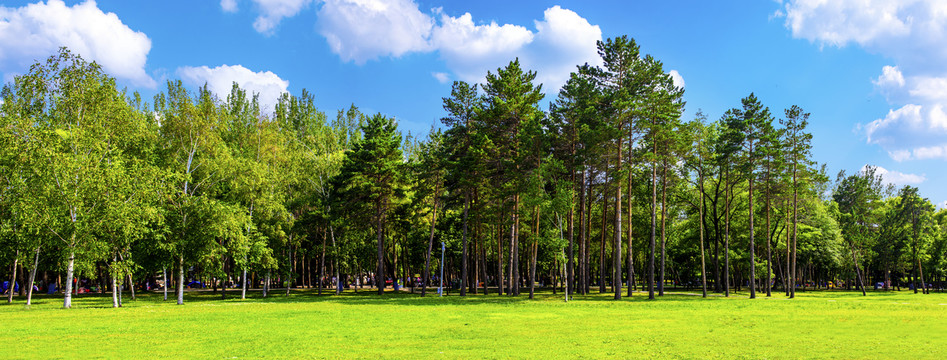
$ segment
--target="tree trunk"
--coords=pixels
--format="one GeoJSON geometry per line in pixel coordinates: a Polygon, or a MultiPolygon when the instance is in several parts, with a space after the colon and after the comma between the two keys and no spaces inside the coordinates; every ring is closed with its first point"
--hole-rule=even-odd
{"type": "Polygon", "coordinates": [[[325,261],[327,230],[326,228],[323,228],[323,236],[322,249],[320,257],[319,271],[319,275],[317,281],[317,294],[321,295],[324,286],[325,272],[325,261]]]}
{"type": "Polygon", "coordinates": [[[701,162],[699,161],[698,166],[700,169],[698,175],[698,185],[699,201],[698,205],[699,215],[699,236],[701,256],[701,269],[702,291],[702,297],[707,298],[707,290],[706,267],[704,243],[704,224],[703,220],[704,216],[703,185],[703,175],[701,162]]]}
{"type": "Polygon", "coordinates": [[[179,259],[179,275],[177,287],[177,305],[184,305],[184,278],[185,274],[184,263],[183,255],[180,255],[178,261],[179,259]]]}
{"type": "Polygon", "coordinates": [[[792,272],[791,263],[791,240],[790,229],[792,224],[790,215],[790,201],[787,196],[786,203],[786,250],[785,282],[785,296],[792,298],[793,293],[793,289],[795,285],[795,276],[792,272]]]}
{"type": "MultiPolygon", "coordinates": [[[[749,233],[750,237],[749,240],[750,244],[749,248],[750,254],[749,282],[750,292],[750,298],[755,300],[756,296],[755,269],[755,251],[754,228],[754,212],[753,195],[754,185],[753,172],[751,168],[749,179],[749,233]]],[[[750,152],[753,152],[752,141],[750,147],[750,152]]]]}
{"type": "Polygon", "coordinates": [[[267,296],[271,279],[271,274],[270,270],[267,270],[267,273],[264,280],[263,288],[263,292],[262,296],[265,298],[267,296]]]}
{"type": "Polygon", "coordinates": [[[529,290],[529,299],[534,299],[536,275],[536,264],[539,227],[539,211],[537,205],[534,209],[534,232],[532,238],[530,249],[529,290]]]}
{"type": "Polygon", "coordinates": [[[664,287],[666,283],[666,279],[665,275],[666,271],[666,229],[667,207],[667,170],[668,166],[667,162],[667,158],[665,158],[662,163],[662,189],[661,212],[661,247],[660,270],[660,282],[658,286],[659,293],[658,296],[664,296],[664,287]]]}
{"type": "Polygon", "coordinates": [[[606,250],[607,226],[608,218],[607,214],[608,204],[608,173],[609,163],[606,159],[605,171],[603,172],[604,180],[601,193],[602,197],[602,216],[600,240],[599,276],[598,282],[599,286],[599,293],[606,293],[606,285],[605,281],[606,275],[606,250]]]}
{"type": "MultiPolygon", "coordinates": [[[[64,295],[64,308],[71,308],[72,302],[72,285],[74,272],[75,254],[75,248],[72,246],[70,246],[67,267],[66,281],[64,295]]],[[[72,235],[72,243],[75,243],[75,235],[72,235]]]]}
{"type": "Polygon", "coordinates": [[[497,277],[496,282],[498,290],[498,295],[503,296],[505,289],[504,279],[503,262],[503,254],[504,254],[502,246],[503,240],[503,228],[501,219],[505,218],[505,214],[501,214],[501,217],[497,221],[496,227],[497,235],[497,250],[496,254],[497,260],[497,277]]]}
{"type": "Polygon", "coordinates": [[[628,275],[627,296],[631,297],[636,286],[635,281],[633,247],[633,171],[635,164],[632,157],[634,148],[633,126],[629,125],[628,156],[629,167],[627,183],[628,211],[628,215],[627,226],[628,230],[627,259],[627,273],[628,275]]]}
{"type": "Polygon", "coordinates": [[[461,274],[460,291],[460,296],[465,297],[467,292],[468,278],[468,241],[467,237],[468,231],[469,208],[470,196],[469,191],[465,191],[464,197],[463,220],[462,245],[461,274]]]}
{"type": "Polygon", "coordinates": [[[858,283],[861,287],[861,289],[863,296],[867,296],[864,283],[863,277],[860,270],[857,260],[854,244],[852,241],[849,241],[854,266],[858,283]]]}
{"type": "Polygon", "coordinates": [[[116,279],[117,274],[117,270],[115,267],[117,263],[117,256],[113,255],[113,261],[112,266],[109,272],[110,273],[112,293],[112,302],[113,308],[119,308],[118,291],[118,285],[116,279]]]}
{"type": "MultiPolygon", "coordinates": [[[[656,238],[657,216],[657,181],[656,162],[652,159],[652,177],[651,181],[652,185],[651,222],[650,248],[649,259],[648,282],[649,299],[655,299],[654,286],[655,274],[655,258],[656,238]]],[[[654,152],[656,155],[656,145],[654,145],[654,152]]]]}
{"type": "Polygon", "coordinates": [[[615,207],[615,230],[614,228],[615,237],[612,256],[613,262],[613,277],[612,281],[615,300],[621,300],[622,274],[622,259],[621,255],[622,239],[622,210],[621,206],[622,196],[622,190],[619,176],[622,165],[622,156],[621,141],[619,141],[617,149],[616,183],[615,186],[616,190],[615,207]]]}
{"type": "Polygon", "coordinates": [[[40,247],[37,247],[35,251],[34,262],[30,272],[27,294],[27,299],[26,306],[31,306],[31,300],[33,292],[33,286],[35,279],[36,272],[38,265],[38,260],[40,251],[40,247]]]}
{"type": "MultiPolygon", "coordinates": [[[[433,207],[430,233],[428,246],[425,258],[424,278],[421,293],[422,297],[426,295],[426,291],[431,279],[430,272],[430,261],[433,248],[436,221],[437,217],[437,195],[439,191],[439,184],[435,184],[435,192],[433,198],[433,207]]],[[[465,229],[466,227],[466,218],[465,220],[465,229]]]]}
{"type": "MultiPolygon", "coordinates": [[[[767,297],[771,297],[771,290],[772,280],[771,276],[773,267],[772,266],[772,249],[771,251],[772,243],[771,220],[771,201],[769,191],[769,184],[767,184],[766,216],[767,242],[767,262],[766,295],[767,297]]],[[[769,180],[769,175],[767,175],[767,180],[769,180]]]]}
{"type": "Polygon", "coordinates": [[[18,260],[20,253],[18,249],[15,255],[14,262],[12,268],[11,277],[9,282],[8,297],[8,304],[12,303],[16,281],[17,268],[18,260]]]}
{"type": "Polygon", "coordinates": [[[583,165],[582,170],[582,183],[579,187],[579,270],[578,268],[579,275],[574,280],[574,284],[579,290],[579,294],[585,294],[585,262],[586,256],[585,252],[586,228],[585,214],[589,211],[586,211],[585,203],[586,175],[587,171],[583,165]]]}
{"type": "MultiPolygon", "coordinates": [[[[790,298],[794,298],[795,294],[795,277],[797,273],[797,234],[798,212],[798,192],[796,188],[796,169],[795,158],[794,156],[793,171],[793,214],[792,227],[793,225],[792,238],[792,252],[791,257],[792,261],[791,268],[791,273],[793,281],[790,291],[790,298]]],[[[853,250],[853,257],[854,255],[854,247],[853,250]]]]}
{"type": "Polygon", "coordinates": [[[516,194],[514,197],[514,236],[511,255],[512,257],[511,268],[512,272],[511,277],[511,284],[514,296],[520,296],[520,291],[521,278],[520,271],[520,260],[519,245],[520,223],[519,209],[520,201],[520,195],[516,194]]]}
{"type": "MultiPolygon", "coordinates": [[[[572,295],[574,292],[574,281],[575,277],[574,270],[574,242],[575,238],[574,227],[574,203],[570,205],[568,213],[568,242],[566,268],[566,282],[567,282],[565,291],[567,297],[572,295]]],[[[572,180],[574,184],[575,177],[573,168],[572,180]]],[[[574,194],[573,197],[569,200],[574,200],[574,194]]]]}
{"type": "Polygon", "coordinates": [[[723,282],[725,296],[729,297],[730,280],[729,251],[729,245],[730,235],[729,231],[730,219],[730,198],[731,192],[729,174],[729,166],[726,173],[725,194],[725,232],[724,255],[725,260],[724,263],[724,284],[723,282]]]}
{"type": "MultiPolygon", "coordinates": [[[[334,234],[334,227],[330,224],[329,228],[330,234],[333,250],[333,270],[336,283],[331,285],[336,288],[336,295],[340,295],[342,290],[338,283],[340,280],[340,274],[338,256],[338,250],[335,239],[334,234]]],[[[270,274],[268,270],[267,277],[267,283],[269,283],[270,274]]]]}
{"type": "Polygon", "coordinates": [[[168,294],[168,288],[171,282],[167,275],[167,272],[166,267],[162,267],[163,285],[163,300],[167,302],[168,294]]]}

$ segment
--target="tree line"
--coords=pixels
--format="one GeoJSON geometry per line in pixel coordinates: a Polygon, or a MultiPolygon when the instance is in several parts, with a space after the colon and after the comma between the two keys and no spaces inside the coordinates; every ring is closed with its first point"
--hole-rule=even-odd
{"type": "MultiPolygon", "coordinates": [[[[799,288],[913,288],[915,292],[943,286],[947,260],[947,211],[939,211],[913,187],[891,188],[871,166],[855,174],[839,173],[834,182],[812,158],[807,112],[795,105],[776,116],[752,93],[714,121],[700,111],[693,119],[683,120],[683,93],[657,58],[643,54],[634,40],[624,36],[598,42],[602,66],[580,65],[544,110],[544,94],[535,72],[522,68],[518,60],[487,74],[483,85],[456,81],[443,101],[444,117],[423,139],[399,132],[396,119],[381,114],[365,115],[354,105],[331,116],[316,108],[312,93],[283,94],[270,114],[237,83],[223,100],[204,87],[189,89],[175,79],[149,103],[122,89],[99,67],[64,49],[4,86],[0,94],[0,254],[10,286],[7,302],[13,302],[13,284],[59,286],[67,309],[80,289],[111,290],[114,306],[120,306],[123,291],[160,284],[166,300],[171,287],[182,305],[186,286],[209,287],[226,297],[230,288],[262,290],[264,297],[275,288],[313,287],[318,293],[370,286],[381,295],[387,286],[408,287],[424,295],[441,281],[467,294],[530,295],[543,286],[570,294],[613,293],[616,300],[641,290],[653,299],[670,285],[729,295],[746,287],[751,298],[777,290],[792,298],[799,288]]],[[[34,286],[19,286],[19,293],[30,303],[34,286]]]]}

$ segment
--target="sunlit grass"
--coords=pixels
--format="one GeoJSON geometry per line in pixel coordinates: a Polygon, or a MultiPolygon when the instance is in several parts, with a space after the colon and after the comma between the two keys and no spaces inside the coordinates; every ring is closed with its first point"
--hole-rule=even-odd
{"type": "Polygon", "coordinates": [[[0,340],[15,347],[2,358],[262,358],[632,358],[866,358],[947,358],[947,294],[880,293],[816,292],[799,293],[792,301],[777,293],[773,298],[747,299],[744,292],[730,298],[697,296],[672,293],[651,302],[642,294],[615,303],[608,294],[593,294],[564,303],[560,295],[542,292],[536,301],[495,295],[469,297],[402,294],[345,293],[340,296],[318,296],[309,291],[295,291],[288,297],[279,292],[264,300],[255,292],[250,300],[222,299],[208,292],[187,294],[184,307],[162,301],[160,294],[139,295],[138,301],[126,299],[124,308],[112,310],[110,296],[84,295],[75,300],[74,309],[61,309],[61,297],[38,297],[28,310],[21,301],[0,307],[0,340]]]}

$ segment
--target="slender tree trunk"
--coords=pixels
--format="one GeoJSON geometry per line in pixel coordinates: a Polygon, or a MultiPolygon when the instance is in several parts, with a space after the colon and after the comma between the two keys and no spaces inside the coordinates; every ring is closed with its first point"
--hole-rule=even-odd
{"type": "Polygon", "coordinates": [[[17,266],[20,253],[18,249],[15,254],[14,262],[12,266],[12,270],[10,279],[9,283],[8,296],[8,304],[12,303],[12,301],[14,294],[14,290],[16,282],[17,266]]]}
{"type": "Polygon", "coordinates": [[[728,167],[726,173],[725,196],[725,233],[724,256],[725,259],[724,264],[724,292],[726,297],[729,297],[730,291],[729,241],[730,239],[729,225],[730,227],[730,213],[731,191],[729,173],[729,165],[728,167]]]}
{"type": "Polygon", "coordinates": [[[797,273],[797,234],[798,212],[798,197],[796,171],[795,157],[793,157],[793,212],[793,216],[792,225],[793,229],[792,234],[792,258],[791,273],[793,281],[790,291],[790,298],[794,298],[795,294],[795,277],[797,273]]]}
{"type": "Polygon", "coordinates": [[[323,228],[323,236],[322,249],[320,257],[319,271],[319,275],[317,281],[317,294],[321,295],[324,285],[325,273],[325,261],[327,230],[326,228],[323,228]]]}
{"type": "Polygon", "coordinates": [[[179,264],[179,275],[177,287],[177,305],[184,305],[184,278],[185,274],[184,263],[183,255],[180,255],[178,260],[179,264]]]}
{"type": "MultiPolygon", "coordinates": [[[[66,277],[66,281],[64,295],[64,308],[71,308],[72,302],[72,285],[74,272],[75,254],[75,250],[74,246],[70,245],[69,248],[69,254],[67,266],[66,277]]],[[[75,235],[72,235],[72,239],[71,243],[74,244],[75,242],[75,235]]]]}
{"type": "MultiPolygon", "coordinates": [[[[754,228],[754,205],[753,201],[754,179],[753,171],[751,169],[749,179],[749,226],[750,244],[749,248],[750,256],[749,281],[750,291],[750,298],[755,300],[756,296],[755,269],[755,251],[754,228]]],[[[753,147],[751,142],[750,148],[750,152],[753,153],[753,147]]]]}
{"type": "Polygon", "coordinates": [[[264,277],[263,291],[262,295],[264,298],[267,297],[269,290],[271,278],[271,272],[272,271],[268,270],[267,271],[265,278],[264,277]]]}
{"type": "Polygon", "coordinates": [[[515,219],[514,223],[515,229],[513,233],[513,277],[511,278],[513,283],[513,296],[520,296],[520,286],[522,279],[520,275],[520,215],[519,211],[520,205],[520,194],[515,194],[514,199],[513,215],[515,219]]]}
{"type": "MultiPolygon", "coordinates": [[[[568,238],[566,266],[566,280],[567,284],[565,291],[567,297],[572,295],[574,292],[575,271],[574,260],[574,247],[575,233],[574,220],[575,206],[574,202],[575,198],[574,193],[570,199],[570,207],[568,213],[568,238]]],[[[575,183],[575,169],[572,169],[572,182],[575,183]]]]}
{"type": "Polygon", "coordinates": [[[116,279],[116,274],[117,270],[116,270],[115,266],[117,262],[117,258],[113,253],[113,260],[112,265],[109,272],[111,283],[111,290],[112,304],[113,308],[119,308],[118,291],[118,285],[116,279]]]}
{"type": "Polygon", "coordinates": [[[171,282],[167,275],[167,272],[166,267],[162,267],[163,285],[163,300],[167,302],[168,294],[168,288],[171,282]]]}
{"type": "Polygon", "coordinates": [[[580,188],[579,211],[579,238],[578,277],[574,280],[580,294],[585,294],[585,276],[586,242],[587,231],[586,230],[586,212],[587,214],[586,205],[587,171],[583,165],[582,172],[582,176],[580,188]]]}
{"type": "Polygon", "coordinates": [[[34,262],[30,272],[28,285],[27,295],[27,299],[26,306],[31,306],[31,300],[33,292],[33,286],[35,279],[36,272],[38,265],[38,260],[40,251],[40,247],[37,247],[35,251],[34,262]]]}
{"type": "Polygon", "coordinates": [[[608,206],[608,187],[609,183],[608,179],[609,161],[606,159],[605,171],[603,172],[604,178],[601,195],[602,195],[602,216],[600,240],[599,274],[598,285],[599,283],[599,293],[606,293],[606,285],[605,281],[606,275],[606,252],[607,226],[608,218],[607,214],[608,206]]]}
{"type": "Polygon", "coordinates": [[[790,201],[787,196],[786,203],[786,215],[785,219],[786,223],[786,262],[785,266],[786,274],[784,281],[785,281],[785,296],[792,298],[793,293],[793,289],[795,285],[795,276],[792,272],[791,265],[791,233],[790,229],[792,225],[790,209],[790,201]]]}
{"type": "Polygon", "coordinates": [[[586,224],[586,232],[584,240],[584,252],[582,281],[583,287],[583,294],[587,294],[591,293],[592,276],[591,275],[591,257],[592,255],[590,246],[591,242],[592,210],[594,198],[592,195],[593,188],[592,183],[594,176],[590,168],[589,175],[586,198],[587,199],[586,206],[585,220],[586,224]]]}
{"type": "MultiPolygon", "coordinates": [[[[341,287],[339,286],[340,276],[339,261],[338,256],[339,256],[335,238],[334,235],[334,227],[330,224],[329,228],[330,234],[333,250],[333,260],[332,258],[334,275],[336,282],[332,285],[336,290],[336,295],[340,295],[342,291],[341,287]]],[[[269,283],[270,274],[268,270],[267,283],[269,283]]]]}
{"type": "MultiPolygon", "coordinates": [[[[439,184],[435,183],[435,192],[433,198],[433,207],[429,242],[425,258],[424,281],[421,291],[421,295],[422,297],[426,295],[426,291],[431,279],[430,272],[430,261],[433,248],[435,229],[436,225],[438,200],[437,199],[437,195],[439,191],[439,184]]],[[[466,227],[466,215],[465,217],[465,229],[466,227]]]]}
{"type": "MultiPolygon", "coordinates": [[[[633,245],[633,175],[634,164],[632,161],[628,174],[627,190],[628,204],[628,212],[627,227],[628,231],[627,256],[627,273],[628,275],[627,296],[631,297],[636,286],[635,282],[633,245]]],[[[631,161],[632,143],[629,139],[629,161],[631,161]]]]}
{"type": "Polygon", "coordinates": [[[462,245],[461,273],[460,292],[460,296],[466,296],[468,281],[468,240],[467,238],[468,234],[468,228],[469,210],[470,196],[469,191],[465,191],[464,197],[463,220],[462,245]]]}
{"type": "Polygon", "coordinates": [[[503,225],[501,219],[505,218],[505,214],[501,214],[500,219],[497,219],[496,229],[497,233],[497,250],[496,254],[497,260],[497,277],[496,282],[498,290],[498,295],[502,296],[505,291],[504,270],[503,266],[504,260],[502,243],[504,238],[503,233],[503,225]]]}
{"type": "MultiPolygon", "coordinates": [[[[929,294],[924,278],[923,269],[919,257],[917,257],[917,265],[918,271],[920,278],[920,283],[923,295],[924,294],[929,294]]],[[[917,289],[917,287],[914,288],[917,289]]]]}
{"type": "Polygon", "coordinates": [[[529,291],[529,299],[534,299],[536,274],[536,265],[537,249],[539,229],[539,210],[537,205],[534,209],[534,230],[530,248],[529,291]]]}
{"type": "MultiPolygon", "coordinates": [[[[651,181],[652,189],[651,218],[650,250],[649,257],[648,283],[649,299],[655,299],[654,286],[655,274],[655,258],[656,238],[657,216],[657,181],[656,162],[652,159],[652,177],[651,181]]],[[[654,145],[654,152],[656,155],[656,145],[654,145]]]]}
{"type": "Polygon", "coordinates": [[[855,249],[854,244],[850,239],[849,243],[851,248],[851,253],[856,274],[857,280],[863,294],[863,296],[867,296],[864,283],[863,277],[858,264],[855,249]]]}
{"type": "MultiPolygon", "coordinates": [[[[767,245],[767,261],[766,294],[767,297],[771,297],[772,278],[771,277],[773,267],[772,264],[772,242],[771,221],[771,197],[769,189],[769,184],[767,184],[766,198],[766,223],[767,245]]],[[[767,175],[767,181],[769,181],[769,175],[767,175]]]]}
{"type": "Polygon", "coordinates": [[[665,158],[662,163],[662,185],[661,216],[661,247],[660,270],[660,282],[658,286],[659,293],[658,296],[664,296],[664,287],[666,283],[666,279],[665,275],[666,271],[666,229],[667,207],[667,167],[668,169],[667,159],[665,158]]]}
{"type": "Polygon", "coordinates": [[[622,258],[621,254],[622,240],[622,189],[619,176],[622,165],[622,145],[620,140],[617,147],[617,160],[615,182],[616,193],[615,204],[615,230],[614,228],[615,237],[612,256],[613,262],[613,288],[615,300],[620,300],[622,295],[622,258]]]}
{"type": "Polygon", "coordinates": [[[509,255],[509,265],[507,269],[508,273],[507,274],[508,280],[507,295],[514,295],[514,289],[518,278],[515,274],[516,262],[516,258],[517,254],[516,249],[517,219],[516,213],[518,209],[514,204],[511,220],[511,233],[509,255]]]}
{"type": "Polygon", "coordinates": [[[702,164],[699,159],[698,166],[700,169],[698,173],[698,185],[699,201],[698,205],[699,215],[699,236],[701,256],[701,270],[702,292],[702,297],[707,298],[707,289],[706,266],[704,243],[705,233],[704,224],[703,220],[704,216],[704,205],[703,194],[704,190],[703,185],[703,179],[702,164]]]}

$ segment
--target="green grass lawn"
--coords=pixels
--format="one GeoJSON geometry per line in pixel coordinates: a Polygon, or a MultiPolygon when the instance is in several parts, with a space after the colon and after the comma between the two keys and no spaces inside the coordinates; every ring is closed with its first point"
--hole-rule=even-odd
{"type": "Polygon", "coordinates": [[[729,298],[670,294],[651,302],[644,294],[617,302],[608,295],[595,294],[564,303],[561,297],[544,292],[535,300],[494,295],[429,297],[407,294],[344,293],[340,296],[318,296],[308,291],[294,291],[289,297],[279,292],[263,300],[256,291],[249,300],[230,299],[223,301],[209,292],[188,293],[184,307],[162,301],[160,294],[141,294],[135,302],[126,298],[125,308],[112,309],[110,295],[84,295],[75,300],[74,309],[61,309],[61,297],[38,296],[31,308],[25,308],[21,298],[12,305],[0,305],[0,342],[10,345],[0,358],[441,358],[731,358],[947,359],[947,294],[880,293],[818,292],[799,293],[793,301],[775,293],[773,298],[747,299],[744,292],[729,298]]]}

